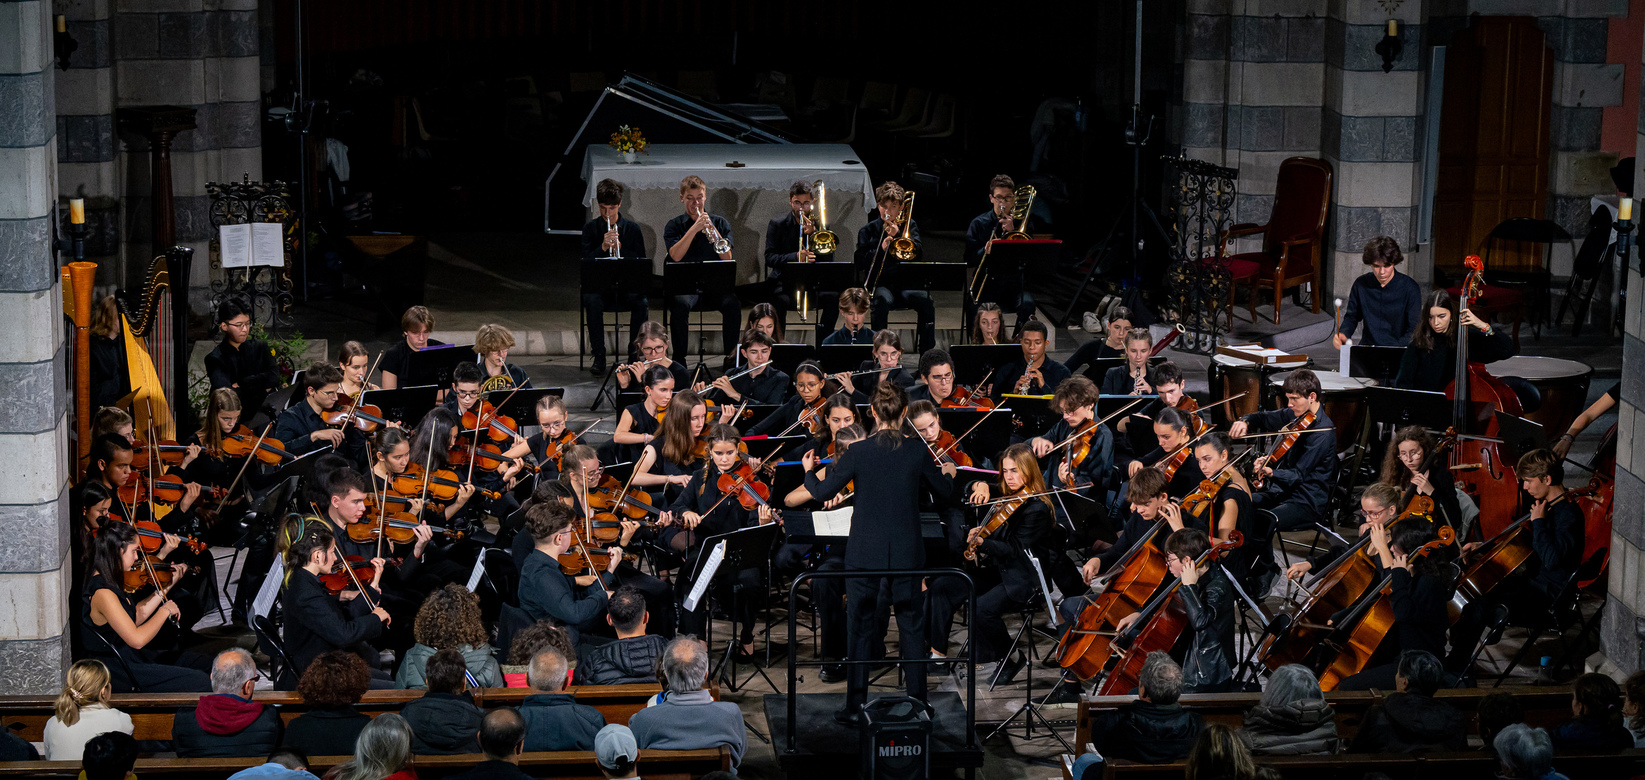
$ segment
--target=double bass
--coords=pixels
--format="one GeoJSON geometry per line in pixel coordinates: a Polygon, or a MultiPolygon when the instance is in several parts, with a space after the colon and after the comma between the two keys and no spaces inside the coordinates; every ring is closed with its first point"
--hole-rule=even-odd
{"type": "Polygon", "coordinates": [[[1494,412],[1498,410],[1517,416],[1523,414],[1522,405],[1513,390],[1486,370],[1483,364],[1470,361],[1468,353],[1469,334],[1461,320],[1471,301],[1479,296],[1483,288],[1483,260],[1477,255],[1468,255],[1464,260],[1469,272],[1461,287],[1457,315],[1450,329],[1456,336],[1455,379],[1444,391],[1454,402],[1453,412],[1454,426],[1461,434],[1455,449],[1455,465],[1471,468],[1457,471],[1455,480],[1474,500],[1480,511],[1476,524],[1482,539],[1496,537],[1512,523],[1520,502],[1519,485],[1513,469],[1499,443],[1468,436],[1498,437],[1499,430],[1494,412]]]}

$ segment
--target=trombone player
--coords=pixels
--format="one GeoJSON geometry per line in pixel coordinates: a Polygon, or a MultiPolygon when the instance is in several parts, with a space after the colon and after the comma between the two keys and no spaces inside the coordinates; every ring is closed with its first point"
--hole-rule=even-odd
{"type": "Polygon", "coordinates": [[[935,347],[935,317],[934,304],[928,292],[921,289],[901,289],[894,292],[891,286],[902,287],[893,270],[899,263],[920,260],[921,247],[918,229],[911,213],[913,196],[894,181],[887,181],[875,189],[878,216],[858,231],[854,257],[858,270],[872,287],[872,326],[876,332],[887,329],[890,311],[895,308],[913,309],[916,313],[918,322],[917,350],[922,353],[935,347]]]}
{"type": "MultiPolygon", "coordinates": [[[[989,185],[991,208],[973,219],[967,228],[964,258],[967,265],[981,273],[979,266],[992,248],[994,240],[1007,237],[1018,238],[1013,233],[1026,233],[1026,211],[1019,211],[1019,191],[1010,176],[1001,174],[992,178],[989,185]],[[1020,215],[1024,224],[1017,224],[1020,215]]],[[[1018,333],[1025,322],[1033,316],[1035,307],[1032,295],[1022,287],[1019,274],[990,273],[976,298],[969,294],[962,298],[967,332],[971,330],[978,304],[984,302],[998,303],[1002,309],[1016,312],[1015,328],[1018,333]]]]}
{"type": "MultiPolygon", "coordinates": [[[[800,295],[794,285],[785,283],[782,277],[783,267],[791,263],[805,263],[833,260],[832,255],[819,253],[811,238],[819,231],[817,215],[822,208],[818,201],[819,193],[811,182],[802,180],[793,182],[788,193],[790,210],[781,217],[771,220],[768,224],[764,254],[771,299],[778,311],[781,327],[786,331],[788,312],[798,307],[800,295]]],[[[810,308],[820,308],[819,318],[815,324],[818,343],[835,330],[838,313],[839,290],[825,291],[810,290],[815,302],[808,304],[810,308]]]]}
{"type": "MultiPolygon", "coordinates": [[[[680,182],[680,199],[685,208],[685,213],[670,220],[662,230],[662,245],[667,247],[668,262],[706,262],[716,260],[732,260],[731,227],[726,218],[706,213],[707,193],[705,182],[697,175],[688,175],[680,182]]],[[[738,348],[741,305],[733,289],[708,296],[719,300],[702,301],[698,295],[670,295],[669,300],[671,339],[676,348],[687,354],[693,351],[688,348],[689,322],[690,311],[709,306],[721,313],[722,334],[727,355],[738,348]]]]}

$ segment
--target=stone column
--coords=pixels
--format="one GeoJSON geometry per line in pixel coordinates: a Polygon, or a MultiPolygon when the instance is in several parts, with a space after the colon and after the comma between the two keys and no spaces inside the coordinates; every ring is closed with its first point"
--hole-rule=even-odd
{"type": "Polygon", "coordinates": [[[9,465],[0,487],[0,588],[8,597],[0,600],[0,691],[22,694],[43,694],[58,691],[69,662],[67,485],[70,481],[63,316],[57,259],[50,246],[57,189],[56,173],[57,141],[52,62],[51,5],[43,0],[0,2],[0,335],[0,459],[9,465]]]}

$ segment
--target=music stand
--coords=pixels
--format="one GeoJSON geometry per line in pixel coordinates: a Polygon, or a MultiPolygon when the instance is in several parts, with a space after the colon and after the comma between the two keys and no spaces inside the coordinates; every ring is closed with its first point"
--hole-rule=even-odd
{"type": "Polygon", "coordinates": [[[1412,425],[1420,425],[1429,430],[1445,430],[1452,422],[1454,401],[1441,392],[1436,392],[1376,386],[1365,387],[1369,415],[1372,422],[1391,425],[1396,429],[1412,425]]]}
{"type": "MultiPolygon", "coordinates": [[[[648,296],[653,283],[653,261],[649,258],[622,257],[606,259],[584,259],[580,261],[580,275],[581,293],[588,294],[612,295],[613,305],[608,312],[618,315],[617,324],[612,325],[613,343],[621,343],[617,337],[620,327],[623,295],[637,293],[648,296]]],[[[584,343],[586,331],[579,330],[579,368],[583,367],[584,343]]],[[[586,317],[586,309],[579,305],[580,322],[586,317]]],[[[603,317],[598,326],[602,331],[607,327],[603,317]]]]}
{"type": "MultiPolygon", "coordinates": [[[[693,307],[698,315],[698,334],[697,365],[690,370],[693,376],[706,369],[706,337],[702,328],[700,307],[710,305],[717,307],[717,303],[724,295],[734,293],[737,263],[733,260],[716,260],[703,262],[668,262],[664,263],[663,286],[669,296],[694,295],[698,296],[698,307],[693,307]]],[[[671,315],[665,306],[665,318],[671,315]]],[[[674,345],[678,351],[684,345],[674,345]]],[[[732,349],[736,345],[726,345],[732,349]]]]}
{"type": "Polygon", "coordinates": [[[734,424],[740,431],[745,432],[771,415],[776,409],[780,408],[781,404],[751,404],[743,409],[744,418],[737,420],[734,424]]]}
{"type": "MultiPolygon", "coordinates": [[[[725,555],[713,575],[704,595],[712,594],[714,579],[733,579],[740,570],[752,568],[769,568],[771,553],[781,526],[775,522],[737,530],[704,539],[700,553],[692,564],[691,580],[694,589],[713,550],[723,540],[726,544],[725,555]]],[[[735,692],[741,689],[736,677],[734,664],[729,663],[737,650],[738,630],[738,615],[737,602],[740,597],[733,583],[730,609],[731,627],[724,654],[709,678],[718,677],[728,690],[735,692]]],[[[712,614],[705,622],[705,644],[712,649],[712,614]]],[[[755,672],[766,679],[773,691],[780,690],[761,667],[755,666],[755,672]]]]}
{"type": "Polygon", "coordinates": [[[1398,373],[1405,347],[1366,346],[1352,345],[1348,350],[1349,376],[1375,379],[1380,385],[1391,386],[1398,373]]]}
{"type": "Polygon", "coordinates": [[[549,396],[564,397],[564,388],[558,387],[538,388],[496,390],[482,394],[483,399],[489,401],[496,398],[497,414],[513,418],[521,428],[536,425],[536,405],[543,398],[549,396]]]}
{"type": "Polygon", "coordinates": [[[1022,424],[1017,433],[1025,441],[1045,433],[1054,423],[1050,418],[1060,416],[1052,412],[1050,408],[1051,395],[1041,396],[1029,396],[1013,394],[1005,394],[1001,400],[1001,405],[1008,407],[1012,410],[1016,419],[1020,420],[1022,424]]]}
{"type": "Polygon", "coordinates": [[[942,408],[937,413],[942,427],[956,437],[967,435],[959,444],[970,456],[979,468],[985,460],[997,461],[997,455],[1009,445],[1012,431],[1011,418],[1013,412],[1002,410],[989,415],[987,410],[959,408],[942,408]]]}
{"type": "Polygon", "coordinates": [[[770,359],[775,367],[780,369],[792,377],[798,365],[808,359],[815,356],[815,348],[811,344],[777,344],[773,345],[770,359]]]}
{"type": "Polygon", "coordinates": [[[873,346],[869,344],[851,344],[849,345],[823,345],[816,348],[815,353],[820,365],[827,374],[856,371],[863,361],[873,359],[873,346]]]}
{"type": "Polygon", "coordinates": [[[271,482],[278,482],[294,476],[300,478],[305,486],[312,477],[314,467],[321,456],[335,451],[331,448],[323,447],[305,454],[283,464],[269,478],[271,482]]]}
{"type": "Polygon", "coordinates": [[[1493,412],[1499,425],[1499,435],[1502,440],[1502,445],[1514,459],[1507,465],[1513,466],[1523,454],[1535,449],[1547,448],[1550,446],[1544,426],[1537,422],[1497,410],[1493,412]]]}
{"type": "Polygon", "coordinates": [[[442,387],[435,385],[423,385],[389,390],[370,390],[363,393],[361,403],[379,407],[386,419],[397,421],[413,428],[417,422],[438,404],[437,396],[442,387]]]}
{"type": "MultiPolygon", "coordinates": [[[[1115,367],[1123,367],[1127,365],[1125,357],[1106,357],[1093,360],[1088,368],[1081,373],[1100,387],[1109,369],[1115,367]]],[[[1147,364],[1151,373],[1153,368],[1162,363],[1167,362],[1168,358],[1160,356],[1149,357],[1147,364]]]]}
{"type": "MultiPolygon", "coordinates": [[[[783,265],[781,280],[785,288],[793,295],[801,284],[813,291],[832,292],[837,293],[856,286],[856,263],[852,260],[839,261],[813,262],[791,262],[783,265]]],[[[808,310],[798,310],[802,321],[806,320],[808,310]]],[[[795,303],[798,304],[798,296],[794,295],[795,303]]]]}
{"type": "Polygon", "coordinates": [[[789,435],[780,437],[772,436],[765,438],[744,439],[743,443],[748,449],[749,457],[767,460],[775,453],[785,460],[801,445],[810,438],[809,432],[798,435],[789,435]]]}
{"type": "Polygon", "coordinates": [[[1022,359],[1023,353],[1019,344],[997,344],[993,345],[955,345],[947,348],[952,359],[956,385],[973,387],[991,372],[997,374],[999,368],[1022,359]]]}
{"type": "Polygon", "coordinates": [[[966,263],[922,262],[897,262],[894,266],[884,269],[878,286],[893,290],[960,291],[966,290],[969,267],[966,263]]]}
{"type": "Polygon", "coordinates": [[[980,269],[987,274],[987,280],[983,284],[983,291],[996,282],[1014,285],[1012,289],[1021,290],[1025,288],[1027,276],[1034,275],[1040,278],[1053,278],[1061,255],[1062,240],[1056,239],[1024,239],[1018,240],[996,239],[991,245],[985,266],[980,269]]]}
{"type": "Polygon", "coordinates": [[[409,359],[407,376],[425,379],[429,383],[441,388],[448,387],[452,382],[452,371],[457,364],[467,362],[476,362],[477,356],[473,349],[473,344],[467,345],[442,345],[412,352],[409,359]]]}

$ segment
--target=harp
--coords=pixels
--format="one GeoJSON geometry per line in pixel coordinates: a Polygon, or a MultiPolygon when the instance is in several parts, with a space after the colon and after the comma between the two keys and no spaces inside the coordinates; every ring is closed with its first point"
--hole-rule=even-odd
{"type": "Polygon", "coordinates": [[[115,296],[121,313],[131,388],[131,410],[137,431],[156,430],[160,438],[176,440],[178,419],[186,419],[187,387],[186,325],[187,321],[186,295],[189,263],[194,250],[181,246],[175,246],[152,260],[136,287],[115,296]],[[174,294],[179,287],[183,295],[174,294]]]}

